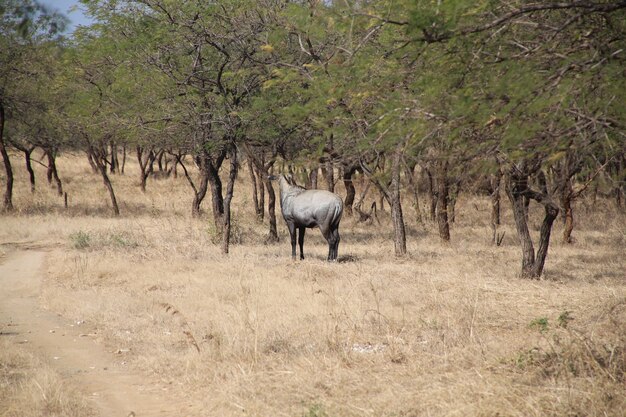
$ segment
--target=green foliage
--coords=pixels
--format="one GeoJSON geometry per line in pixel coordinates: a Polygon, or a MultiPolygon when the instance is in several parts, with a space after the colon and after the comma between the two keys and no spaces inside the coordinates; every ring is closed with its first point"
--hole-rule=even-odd
{"type": "Polygon", "coordinates": [[[69,235],[70,244],[72,248],[81,250],[89,248],[93,250],[97,249],[108,248],[127,250],[136,248],[140,246],[135,236],[126,231],[113,231],[101,233],[85,231],[79,231],[69,235]]]}
{"type": "Polygon", "coordinates": [[[513,358],[512,363],[516,368],[526,371],[534,372],[537,377],[549,379],[551,383],[562,378],[571,383],[573,378],[595,379],[601,381],[623,382],[626,368],[626,356],[624,352],[626,341],[623,330],[625,322],[624,309],[624,299],[618,299],[609,303],[602,314],[597,315],[592,326],[584,326],[580,328],[573,328],[570,324],[572,320],[571,312],[565,311],[560,314],[558,319],[559,325],[547,330],[547,322],[539,343],[531,348],[522,350],[513,358]]]}
{"type": "Polygon", "coordinates": [[[520,370],[524,370],[532,366],[537,366],[537,360],[536,356],[538,351],[537,347],[529,350],[520,352],[516,354],[512,361],[514,366],[520,370]]]}
{"type": "Polygon", "coordinates": [[[558,320],[558,326],[562,328],[567,328],[567,327],[572,320],[574,320],[572,316],[570,311],[564,311],[559,315],[558,320]]]}
{"type": "Polygon", "coordinates": [[[409,26],[412,32],[430,32],[431,36],[444,34],[457,28],[460,23],[466,23],[482,13],[489,8],[491,1],[482,1],[472,2],[465,0],[454,0],[448,1],[428,0],[416,2],[409,9],[409,26]]]}
{"type": "Polygon", "coordinates": [[[91,244],[92,240],[90,233],[82,231],[78,231],[69,235],[70,243],[71,241],[71,246],[75,249],[84,249],[88,248],[91,244]]]}
{"type": "MultiPolygon", "coordinates": [[[[541,333],[546,333],[550,329],[549,322],[548,318],[544,317],[540,317],[532,320],[529,325],[530,328],[538,330],[541,333]]],[[[574,320],[572,316],[570,311],[564,311],[557,317],[557,326],[564,329],[568,327],[569,323],[574,320]]]]}
{"type": "Polygon", "coordinates": [[[549,322],[547,318],[545,317],[541,317],[532,320],[529,325],[530,328],[533,328],[537,330],[542,333],[545,333],[549,328],[549,322]]]}
{"type": "MultiPolygon", "coordinates": [[[[611,15],[611,25],[604,24],[600,14],[576,16],[577,10],[543,11],[522,15],[530,24],[491,23],[520,4],[491,0],[468,0],[299,2],[236,0],[209,2],[90,0],[80,1],[99,23],[77,30],[73,38],[61,41],[51,32],[58,18],[41,12],[34,1],[2,1],[0,66],[13,76],[1,78],[0,97],[8,105],[12,121],[8,129],[15,140],[66,148],[86,148],[115,141],[129,145],[176,149],[192,154],[205,150],[214,155],[231,142],[249,145],[267,160],[277,155],[300,164],[316,164],[331,153],[337,162],[381,159],[400,144],[406,157],[428,163],[445,157],[457,171],[492,170],[494,155],[507,162],[540,157],[546,167],[561,163],[567,149],[597,155],[613,154],[623,147],[623,127],[626,114],[626,78],[623,62],[626,26],[623,10],[611,15]],[[23,19],[32,30],[21,31],[23,19]]],[[[384,180],[390,175],[382,167],[375,175],[384,180]]]]}

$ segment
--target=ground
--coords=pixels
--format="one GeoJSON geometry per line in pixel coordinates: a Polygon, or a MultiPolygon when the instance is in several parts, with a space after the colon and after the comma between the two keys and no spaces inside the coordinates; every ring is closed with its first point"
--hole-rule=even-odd
{"type": "MultiPolygon", "coordinates": [[[[365,225],[347,217],[342,220],[339,263],[324,262],[328,248],[318,232],[310,231],[305,242],[306,261],[291,261],[286,228],[280,219],[280,244],[264,245],[267,224],[255,222],[247,175],[241,175],[234,192],[234,244],[228,257],[221,255],[209,212],[200,219],[190,218],[191,192],[183,177],[149,182],[146,194],[139,192],[136,167],[129,162],[125,176],[113,176],[123,216],[110,218],[105,188],[81,156],[67,156],[58,163],[70,199],[67,210],[38,171],[38,191],[32,196],[23,173],[18,172],[15,215],[3,215],[0,225],[1,265],[0,325],[3,369],[19,369],[20,379],[0,376],[0,409],[17,410],[37,395],[41,382],[36,370],[46,368],[50,381],[62,381],[60,398],[72,398],[70,409],[55,415],[160,415],[174,405],[179,415],[391,416],[466,415],[556,416],[567,415],[622,415],[626,405],[625,385],[626,324],[626,217],[610,200],[578,201],[574,244],[560,243],[560,224],[556,224],[543,280],[519,279],[521,256],[509,210],[503,213],[504,240],[500,248],[490,244],[489,203],[484,197],[461,194],[450,244],[440,244],[434,223],[417,223],[409,201],[405,201],[409,256],[394,259],[390,220],[383,212],[380,224],[365,225]],[[84,355],[71,353],[87,345],[84,355]]],[[[536,238],[542,208],[531,205],[531,225],[536,238]]],[[[52,414],[41,405],[27,414],[0,412],[0,416],[52,414]]]]}
{"type": "MultiPolygon", "coordinates": [[[[16,345],[20,345],[42,360],[50,363],[51,372],[56,378],[44,388],[36,377],[27,382],[38,386],[41,392],[33,394],[40,402],[31,412],[35,415],[44,410],[48,413],[64,414],[64,407],[71,406],[70,412],[79,415],[90,415],[94,412],[102,416],[127,415],[136,410],[140,415],[171,416],[175,412],[189,408],[189,404],[170,402],[171,387],[147,379],[128,368],[120,356],[121,352],[108,352],[103,345],[94,342],[91,324],[80,321],[69,321],[39,307],[38,300],[43,273],[42,266],[47,253],[39,250],[21,250],[14,253],[0,267],[1,284],[5,290],[0,295],[0,321],[3,325],[3,347],[5,351],[13,350],[16,345]],[[89,397],[89,404],[85,401],[64,401],[63,390],[71,391],[67,387],[79,388],[84,399],[89,397]]],[[[24,415],[23,404],[18,407],[13,406],[13,410],[5,411],[6,415],[24,415]]]]}

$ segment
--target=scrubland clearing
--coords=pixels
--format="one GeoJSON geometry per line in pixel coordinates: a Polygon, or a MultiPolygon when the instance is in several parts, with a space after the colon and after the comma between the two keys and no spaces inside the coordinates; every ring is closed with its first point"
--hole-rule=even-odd
{"type": "MultiPolygon", "coordinates": [[[[492,246],[489,224],[489,200],[461,193],[450,245],[441,244],[434,223],[417,224],[407,200],[408,257],[394,258],[389,214],[379,213],[381,225],[360,223],[346,215],[340,227],[339,263],[326,263],[327,245],[316,229],[307,233],[304,261],[291,261],[287,229],[279,218],[280,243],[266,246],[267,225],[257,222],[250,202],[250,186],[247,175],[238,175],[233,203],[233,245],[228,256],[221,255],[209,213],[197,220],[190,216],[192,194],[183,177],[149,181],[145,195],[139,191],[137,167],[129,160],[125,174],[112,177],[122,216],[110,218],[106,191],[83,157],[63,156],[57,163],[70,201],[67,209],[46,182],[44,169],[37,166],[38,190],[31,195],[24,171],[16,171],[15,215],[1,215],[0,238],[3,264],[29,245],[49,245],[38,302],[42,310],[59,315],[65,320],[83,322],[98,345],[120,357],[132,373],[144,376],[147,384],[176,387],[162,395],[173,404],[198,404],[189,415],[254,416],[458,416],[477,415],[528,416],[620,416],[626,409],[626,216],[615,209],[612,201],[578,202],[574,245],[560,242],[561,223],[556,225],[542,280],[525,280],[517,277],[521,257],[508,202],[503,203],[503,245],[492,246]]],[[[41,394],[32,389],[54,371],[55,362],[31,350],[2,323],[0,366],[0,415],[88,415],[87,408],[49,410],[28,405],[41,394]]],[[[59,389],[86,405],[90,393],[73,384],[71,376],[54,375],[65,382],[59,389]]],[[[541,208],[530,204],[532,232],[538,233],[541,208]]]]}

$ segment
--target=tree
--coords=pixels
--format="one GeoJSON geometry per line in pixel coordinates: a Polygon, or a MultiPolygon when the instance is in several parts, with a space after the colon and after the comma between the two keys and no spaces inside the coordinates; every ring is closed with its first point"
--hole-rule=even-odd
{"type": "Polygon", "coordinates": [[[120,210],[111,179],[108,174],[112,163],[112,157],[109,152],[111,142],[124,134],[126,126],[119,118],[113,117],[119,109],[118,103],[123,101],[124,85],[128,80],[120,74],[121,66],[115,59],[119,56],[111,33],[104,30],[100,32],[94,27],[77,32],[72,49],[67,49],[64,60],[66,71],[59,82],[60,89],[59,94],[74,99],[61,101],[66,104],[60,108],[66,123],[66,134],[71,137],[74,146],[85,151],[101,176],[110,198],[113,215],[120,216],[120,210]]]}
{"type": "Polygon", "coordinates": [[[238,145],[247,139],[240,115],[266,80],[270,79],[270,73],[258,57],[263,54],[262,41],[275,21],[274,15],[286,6],[283,2],[271,0],[260,2],[244,1],[221,3],[182,3],[165,1],[147,0],[139,1],[107,2],[86,1],[92,13],[127,36],[143,40],[143,49],[135,51],[135,60],[161,72],[168,80],[164,100],[174,103],[177,114],[170,120],[175,124],[179,124],[187,134],[186,149],[192,156],[200,172],[200,180],[197,185],[186,171],[186,176],[194,192],[193,215],[199,215],[201,202],[209,188],[211,192],[214,223],[218,231],[226,231],[223,240],[223,251],[228,252],[230,221],[230,203],[239,162],[238,145]],[[230,167],[225,197],[220,174],[222,164],[228,160],[230,167]]]}
{"type": "Polygon", "coordinates": [[[66,21],[64,17],[56,13],[51,13],[34,0],[4,0],[0,5],[0,152],[4,163],[6,176],[3,209],[7,211],[12,211],[13,171],[7,148],[7,143],[5,137],[5,129],[10,121],[17,117],[28,118],[23,109],[19,109],[19,104],[34,98],[26,96],[20,86],[27,77],[31,84],[37,85],[39,73],[31,71],[30,65],[37,62],[33,55],[42,44],[58,40],[58,32],[63,29],[66,21]]]}
{"type": "MultiPolygon", "coordinates": [[[[623,141],[624,135],[617,120],[624,120],[623,109],[613,104],[624,100],[622,52],[625,40],[624,11],[626,3],[619,1],[598,3],[582,1],[563,3],[548,3],[518,4],[456,1],[443,4],[422,3],[410,5],[403,16],[379,14],[373,18],[391,25],[407,28],[407,35],[399,49],[421,46],[425,52],[444,47],[448,51],[463,51],[467,70],[461,71],[456,95],[445,101],[451,104],[452,114],[462,118],[464,130],[468,127],[484,137],[488,159],[497,156],[504,165],[506,189],[513,207],[518,235],[522,249],[522,276],[536,278],[542,274],[549,243],[551,227],[559,209],[553,197],[554,187],[548,187],[546,172],[571,152],[578,152],[592,143],[623,141]],[[526,202],[532,199],[544,205],[545,215],[541,229],[538,252],[534,252],[527,226],[526,202]],[[531,178],[539,182],[539,189],[531,186],[531,178]]],[[[577,169],[560,169],[558,182],[564,190],[577,169]]],[[[457,118],[447,117],[448,130],[454,131],[457,118]]],[[[449,60],[444,56],[431,62],[440,64],[449,60]]],[[[435,82],[446,78],[434,73],[435,82]]],[[[429,80],[421,75],[420,82],[429,80]]]]}

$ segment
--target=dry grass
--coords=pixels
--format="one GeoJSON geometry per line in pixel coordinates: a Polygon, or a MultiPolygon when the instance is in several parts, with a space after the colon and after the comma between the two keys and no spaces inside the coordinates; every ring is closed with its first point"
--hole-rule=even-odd
{"type": "Polygon", "coordinates": [[[93,412],[82,397],[76,393],[75,388],[66,382],[47,365],[38,358],[27,352],[0,338],[0,417],[34,417],[38,416],[61,417],[86,417],[94,415],[93,412]]]}
{"type": "MultiPolygon", "coordinates": [[[[119,219],[109,217],[105,189],[83,160],[72,157],[59,161],[60,174],[71,197],[68,211],[45,183],[32,197],[20,172],[15,202],[19,215],[1,218],[0,241],[53,241],[64,247],[49,256],[41,303],[68,318],[88,321],[109,350],[120,350],[131,365],[166,382],[183,386],[189,396],[204,401],[204,415],[366,416],[491,415],[512,416],[619,416],[626,410],[626,256],[626,218],[607,202],[593,214],[579,203],[575,245],[560,244],[560,225],[556,226],[543,281],[519,280],[520,255],[509,211],[503,214],[505,237],[502,247],[491,247],[487,200],[462,195],[450,246],[440,244],[434,225],[412,225],[412,211],[407,209],[410,256],[394,260],[390,221],[383,214],[381,226],[356,224],[347,217],[341,227],[340,263],[325,263],[326,246],[318,231],[308,232],[305,248],[309,259],[292,263],[282,219],[280,245],[263,245],[267,225],[254,222],[246,174],[238,181],[233,205],[238,243],[226,259],[215,245],[209,215],[199,220],[190,218],[191,194],[184,178],[150,181],[145,195],[139,191],[133,164],[128,167],[127,176],[113,178],[123,214],[119,219]]],[[[531,220],[537,230],[540,217],[531,220]]]]}

